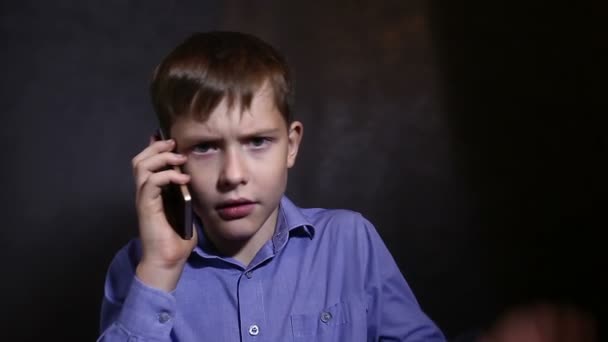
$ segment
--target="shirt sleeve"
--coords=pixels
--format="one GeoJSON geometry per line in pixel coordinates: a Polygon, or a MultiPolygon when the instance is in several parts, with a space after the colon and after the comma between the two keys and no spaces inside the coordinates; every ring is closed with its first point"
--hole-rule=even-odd
{"type": "Polygon", "coordinates": [[[139,341],[171,341],[171,335],[176,309],[176,300],[172,293],[168,293],[148,286],[139,280],[135,275],[135,268],[139,260],[140,250],[137,241],[134,240],[117,253],[107,272],[101,309],[100,335],[97,342],[139,341]]]}
{"type": "Polygon", "coordinates": [[[374,227],[368,220],[362,218],[366,236],[358,241],[367,245],[360,247],[367,251],[363,264],[365,265],[367,302],[368,312],[368,341],[409,341],[442,342],[446,340],[443,334],[437,326],[423,311],[389,251],[374,227]]]}

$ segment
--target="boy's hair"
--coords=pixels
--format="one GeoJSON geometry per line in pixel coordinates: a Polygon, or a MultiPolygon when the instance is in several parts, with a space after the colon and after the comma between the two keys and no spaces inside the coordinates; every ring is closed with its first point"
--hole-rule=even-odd
{"type": "Polygon", "coordinates": [[[268,84],[273,93],[275,105],[284,118],[286,123],[290,123],[290,106],[292,94],[292,87],[288,67],[284,58],[271,46],[260,39],[251,35],[235,32],[217,31],[193,34],[174,49],[155,70],[150,87],[152,102],[162,127],[168,131],[177,118],[191,114],[196,119],[204,121],[225,97],[229,108],[236,104],[241,106],[241,111],[249,108],[254,95],[264,84],[268,84]]]}

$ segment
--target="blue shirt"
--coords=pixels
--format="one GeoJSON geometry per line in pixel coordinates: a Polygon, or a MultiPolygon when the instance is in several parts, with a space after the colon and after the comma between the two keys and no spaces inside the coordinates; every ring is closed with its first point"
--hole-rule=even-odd
{"type": "Polygon", "coordinates": [[[111,264],[107,275],[101,313],[101,335],[98,341],[253,341],[349,341],[446,341],[438,328],[423,312],[389,252],[372,224],[358,213],[345,210],[307,209],[298,208],[284,196],[281,200],[275,235],[262,248],[247,267],[232,258],[219,256],[198,226],[199,243],[188,260],[175,290],[169,293],[146,286],[134,274],[141,255],[141,244],[136,238],[118,252],[111,264]]]}

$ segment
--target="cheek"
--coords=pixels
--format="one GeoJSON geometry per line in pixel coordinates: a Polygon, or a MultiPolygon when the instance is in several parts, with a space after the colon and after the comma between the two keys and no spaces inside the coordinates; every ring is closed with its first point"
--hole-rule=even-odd
{"type": "Polygon", "coordinates": [[[194,191],[198,193],[204,193],[209,192],[209,188],[211,187],[211,183],[210,183],[208,178],[203,175],[199,174],[193,175],[191,177],[190,186],[193,190],[194,191]]]}
{"type": "Polygon", "coordinates": [[[287,174],[286,160],[283,156],[283,158],[276,158],[272,161],[268,161],[265,163],[260,163],[257,167],[253,168],[255,176],[251,177],[256,180],[254,181],[265,188],[274,188],[281,187],[286,180],[287,174]]]}
{"type": "Polygon", "coordinates": [[[251,170],[264,170],[268,173],[277,173],[286,168],[287,162],[287,155],[283,148],[276,148],[276,149],[268,153],[258,156],[253,156],[250,160],[252,164],[250,166],[251,170]]]}
{"type": "Polygon", "coordinates": [[[217,174],[213,165],[209,165],[202,166],[199,161],[189,162],[183,170],[191,176],[190,184],[189,185],[192,190],[200,195],[202,193],[208,193],[212,189],[217,178],[217,174]]]}
{"type": "Polygon", "coordinates": [[[288,147],[286,143],[282,142],[277,144],[273,149],[265,158],[268,164],[272,164],[274,167],[283,168],[287,168],[288,158],[288,147]]]}

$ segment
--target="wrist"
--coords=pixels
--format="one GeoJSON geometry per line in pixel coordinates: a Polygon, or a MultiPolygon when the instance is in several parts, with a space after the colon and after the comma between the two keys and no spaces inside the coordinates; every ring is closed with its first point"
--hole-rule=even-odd
{"type": "Polygon", "coordinates": [[[166,265],[157,265],[153,263],[142,260],[138,265],[136,269],[136,275],[140,280],[140,281],[149,286],[167,292],[173,291],[176,287],[184,267],[184,263],[178,263],[170,266],[166,265]]]}

